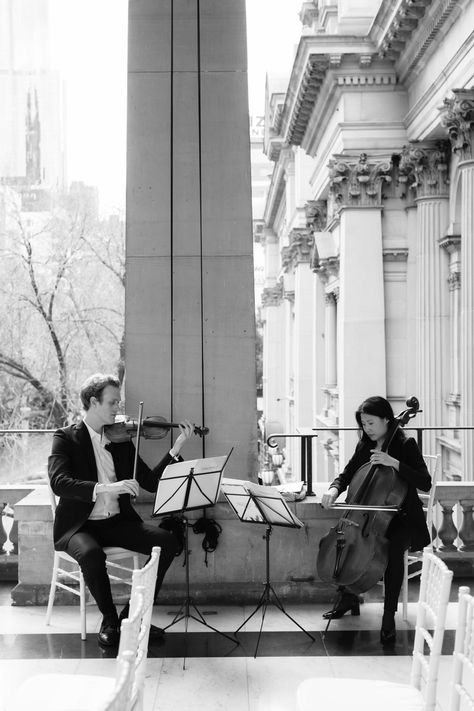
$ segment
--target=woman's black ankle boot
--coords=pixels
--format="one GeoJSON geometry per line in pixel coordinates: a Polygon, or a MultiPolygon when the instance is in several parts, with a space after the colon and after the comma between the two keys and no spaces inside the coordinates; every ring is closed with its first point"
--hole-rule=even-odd
{"type": "Polygon", "coordinates": [[[352,593],[344,592],[341,595],[339,600],[333,609],[323,614],[323,619],[337,619],[343,616],[346,612],[350,611],[352,615],[356,616],[360,615],[360,605],[358,596],[352,593]]]}
{"type": "Polygon", "coordinates": [[[393,644],[396,639],[396,630],[394,616],[395,612],[387,611],[385,610],[383,614],[382,623],[380,634],[380,639],[383,644],[393,644]]]}

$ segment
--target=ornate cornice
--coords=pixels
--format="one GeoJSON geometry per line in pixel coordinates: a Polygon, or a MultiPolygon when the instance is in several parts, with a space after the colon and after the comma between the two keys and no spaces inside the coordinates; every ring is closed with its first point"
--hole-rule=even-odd
{"type": "Polygon", "coordinates": [[[426,60],[430,53],[436,46],[436,40],[443,36],[458,14],[462,12],[462,3],[457,0],[398,0],[397,3],[382,3],[381,8],[374,24],[372,35],[379,49],[378,53],[379,57],[392,60],[397,66],[399,80],[402,84],[408,78],[413,76],[414,70],[426,60]],[[395,4],[398,9],[393,10],[395,4]]]}
{"type": "Polygon", "coordinates": [[[326,76],[327,71],[330,65],[330,60],[328,56],[324,55],[310,55],[302,77],[297,98],[294,105],[288,127],[287,136],[288,143],[295,145],[300,145],[305,133],[308,121],[310,117],[322,84],[326,76]]]}
{"type": "Polygon", "coordinates": [[[329,169],[329,189],[333,204],[333,212],[344,206],[377,206],[381,204],[382,198],[382,187],[384,182],[388,183],[392,182],[392,163],[388,161],[381,161],[369,160],[367,154],[362,153],[357,162],[350,162],[344,157],[331,159],[328,165],[329,169]]]}
{"type": "Polygon", "coordinates": [[[397,61],[411,39],[432,0],[402,0],[389,25],[380,39],[379,52],[380,57],[389,59],[393,61],[397,61]]]}
{"type": "Polygon", "coordinates": [[[441,108],[441,124],[447,130],[452,146],[454,152],[459,153],[461,160],[469,160],[474,158],[474,148],[473,144],[474,136],[474,90],[455,89],[453,92],[454,96],[450,98],[445,99],[441,108]]]}
{"type": "Polygon", "coordinates": [[[403,147],[398,170],[398,182],[407,185],[408,189],[415,191],[415,197],[448,195],[449,175],[450,147],[448,141],[441,141],[434,144],[419,145],[411,144],[403,147]]]}
{"type": "Polygon", "coordinates": [[[305,204],[306,226],[313,232],[319,232],[325,230],[327,219],[327,200],[310,200],[305,204]]]}
{"type": "Polygon", "coordinates": [[[275,306],[279,306],[284,298],[284,294],[283,283],[280,279],[275,286],[271,287],[267,287],[263,289],[261,297],[261,301],[262,307],[275,306]]]}

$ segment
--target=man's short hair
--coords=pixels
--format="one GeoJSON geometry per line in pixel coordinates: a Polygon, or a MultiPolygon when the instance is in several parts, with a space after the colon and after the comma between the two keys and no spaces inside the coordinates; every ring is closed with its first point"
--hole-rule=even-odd
{"type": "Polygon", "coordinates": [[[81,387],[80,396],[83,406],[86,411],[90,408],[90,403],[91,397],[96,397],[101,403],[103,391],[107,386],[112,386],[120,389],[120,382],[116,376],[109,374],[96,373],[89,377],[81,387]]]}

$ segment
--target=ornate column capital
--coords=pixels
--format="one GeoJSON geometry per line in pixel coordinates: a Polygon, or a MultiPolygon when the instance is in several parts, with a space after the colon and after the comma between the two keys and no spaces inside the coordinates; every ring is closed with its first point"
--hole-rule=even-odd
{"type": "Polygon", "coordinates": [[[415,197],[442,196],[448,196],[449,176],[450,146],[448,141],[440,141],[432,144],[409,144],[403,147],[400,160],[398,174],[398,182],[407,185],[408,189],[415,191],[415,197]]]}
{"type": "Polygon", "coordinates": [[[348,160],[344,157],[334,157],[329,162],[329,187],[333,210],[336,211],[342,207],[372,207],[381,205],[382,197],[382,187],[385,182],[389,184],[392,180],[392,173],[393,167],[391,161],[370,160],[366,153],[361,153],[358,162],[348,160]]]}
{"type": "Polygon", "coordinates": [[[282,248],[281,254],[282,256],[282,266],[285,272],[291,270],[299,263],[310,262],[311,252],[313,246],[314,240],[313,236],[309,229],[305,228],[294,228],[290,233],[288,246],[282,248]]]}
{"type": "Polygon", "coordinates": [[[447,130],[452,146],[454,152],[459,153],[462,160],[469,160],[474,158],[474,90],[456,89],[452,92],[455,96],[444,99],[443,105],[440,109],[441,113],[441,124],[447,130]]]}
{"type": "Polygon", "coordinates": [[[320,232],[325,230],[327,219],[327,200],[310,200],[304,206],[306,218],[306,227],[313,232],[315,231],[320,232]]]}
{"type": "Polygon", "coordinates": [[[449,291],[453,291],[458,290],[461,288],[461,275],[460,271],[455,271],[451,272],[448,278],[448,285],[449,291]]]}
{"type": "Polygon", "coordinates": [[[279,306],[284,298],[284,294],[283,281],[280,279],[275,286],[271,287],[267,287],[263,289],[261,297],[261,301],[262,307],[275,306],[279,306]]]}

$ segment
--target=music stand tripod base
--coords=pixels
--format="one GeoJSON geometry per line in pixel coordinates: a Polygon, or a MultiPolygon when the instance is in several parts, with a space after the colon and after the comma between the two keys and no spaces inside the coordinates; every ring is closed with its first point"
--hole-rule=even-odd
{"type": "Polygon", "coordinates": [[[262,524],[266,525],[265,535],[266,577],[262,594],[255,609],[233,634],[237,635],[244,625],[260,610],[262,611],[261,623],[254,655],[256,659],[261,637],[267,606],[273,605],[289,618],[293,623],[313,641],[316,639],[308,632],[292,617],[288,614],[270,582],[270,538],[273,526],[280,526],[292,528],[301,528],[305,525],[293,514],[279,492],[271,487],[258,486],[250,482],[235,480],[224,480],[222,490],[231,507],[242,522],[262,524]]]}
{"type": "Polygon", "coordinates": [[[179,609],[171,623],[164,627],[164,632],[184,619],[185,629],[185,649],[183,665],[184,670],[187,647],[188,620],[192,619],[209,629],[228,639],[235,644],[239,644],[238,640],[208,624],[190,596],[190,592],[188,519],[183,515],[187,511],[204,508],[215,505],[218,497],[223,470],[233,450],[231,450],[228,455],[176,463],[168,466],[160,479],[156,495],[153,516],[157,516],[165,514],[178,514],[182,516],[184,524],[185,583],[186,593],[179,609]],[[191,608],[195,611],[197,615],[191,614],[191,608]]]}

